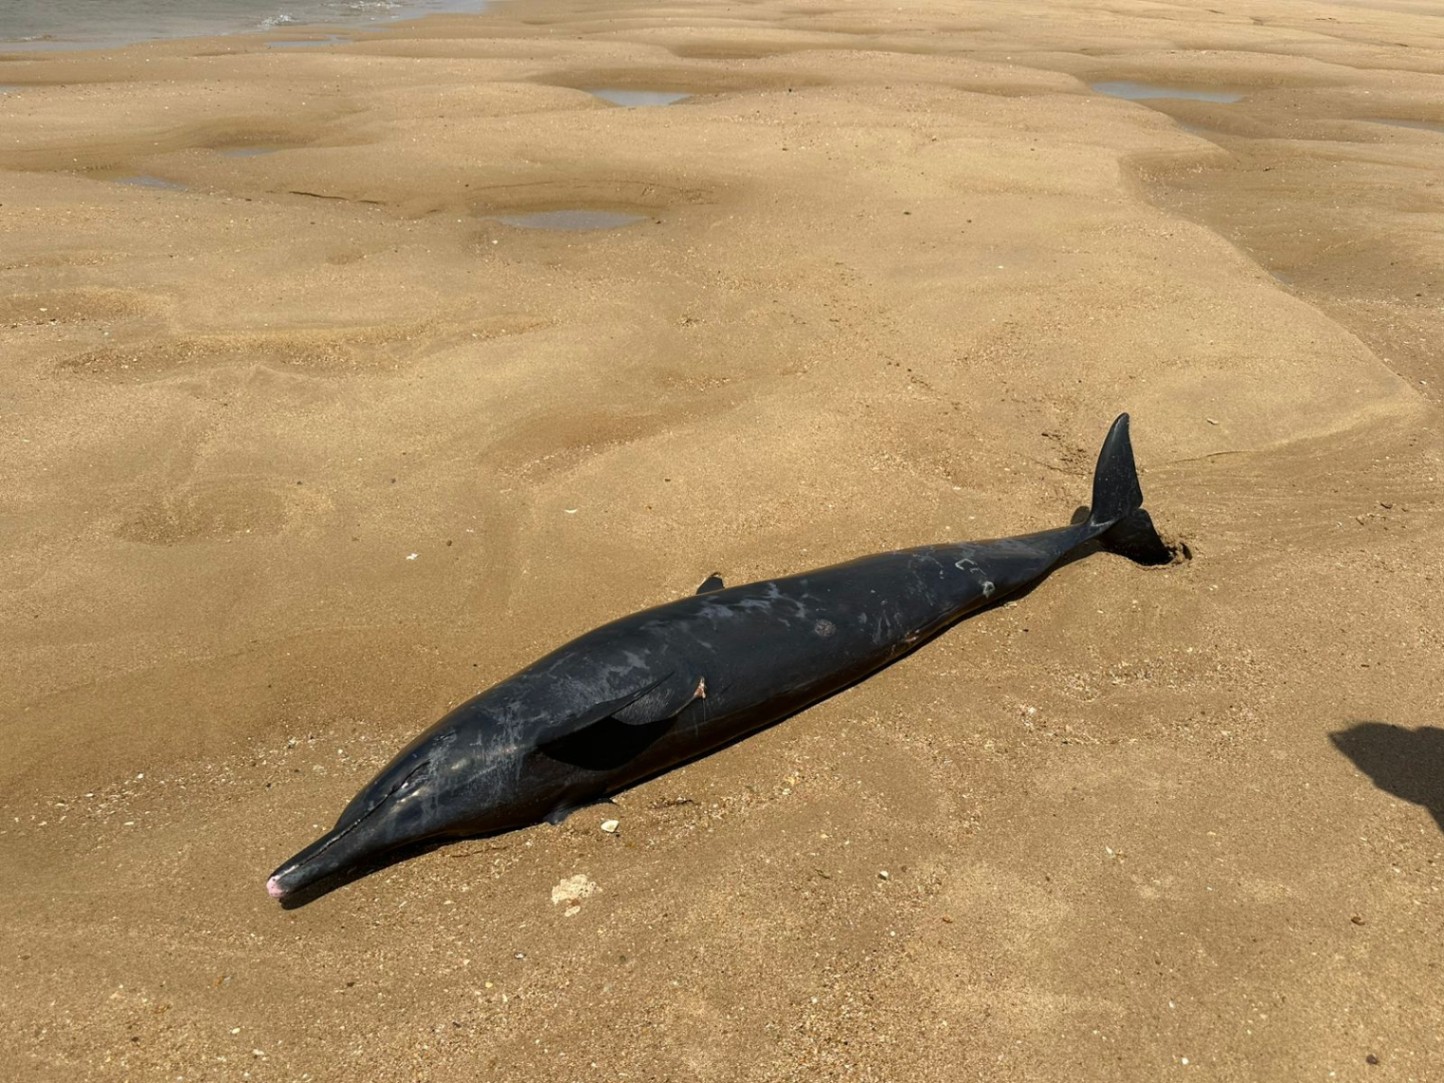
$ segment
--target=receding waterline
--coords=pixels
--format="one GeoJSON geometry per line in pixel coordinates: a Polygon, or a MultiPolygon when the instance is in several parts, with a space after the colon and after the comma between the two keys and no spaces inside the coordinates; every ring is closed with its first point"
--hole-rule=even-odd
{"type": "Polygon", "coordinates": [[[176,191],[185,191],[189,189],[187,185],[145,173],[115,178],[115,183],[159,190],[176,191]]]}
{"type": "Polygon", "coordinates": [[[1133,101],[1168,99],[1194,100],[1219,104],[1231,104],[1242,100],[1243,94],[1230,92],[1193,90],[1183,88],[1125,81],[1091,83],[1091,89],[1100,93],[1133,101]]]}
{"type": "Polygon", "coordinates": [[[667,106],[691,97],[691,93],[653,90],[638,90],[614,88],[597,88],[586,90],[589,94],[615,105],[630,108],[667,106]]]}
{"type": "Polygon", "coordinates": [[[316,37],[313,27],[374,29],[404,19],[440,13],[478,13],[485,10],[488,0],[0,0],[0,51],[49,51],[112,46],[146,41],[247,33],[293,34],[297,39],[316,37]]]}
{"type": "Polygon", "coordinates": [[[632,213],[599,210],[577,209],[558,210],[495,216],[496,220],[506,225],[518,228],[582,231],[618,228],[646,220],[646,216],[632,213]]]}

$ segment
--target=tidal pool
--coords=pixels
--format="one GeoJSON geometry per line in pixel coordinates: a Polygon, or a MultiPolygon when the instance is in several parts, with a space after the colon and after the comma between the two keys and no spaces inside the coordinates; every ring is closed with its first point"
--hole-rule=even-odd
{"type": "Polygon", "coordinates": [[[161,190],[178,191],[184,191],[189,190],[187,185],[152,175],[144,174],[133,175],[115,178],[115,183],[161,190]]]}
{"type": "Polygon", "coordinates": [[[1444,134],[1444,123],[1424,121],[1397,119],[1371,118],[1370,122],[1389,126],[1428,131],[1444,134]]]}
{"type": "Polygon", "coordinates": [[[1183,99],[1225,104],[1231,104],[1242,100],[1243,94],[1220,91],[1205,91],[1126,81],[1091,83],[1091,89],[1103,94],[1134,101],[1161,99],[1183,99]]]}
{"type": "Polygon", "coordinates": [[[606,88],[588,89],[587,92],[598,98],[613,104],[629,108],[666,106],[691,97],[690,93],[666,91],[606,88]]]}
{"type": "Polygon", "coordinates": [[[647,216],[631,213],[583,209],[558,210],[494,216],[499,221],[507,225],[519,228],[561,230],[597,230],[618,228],[645,220],[647,216]]]}

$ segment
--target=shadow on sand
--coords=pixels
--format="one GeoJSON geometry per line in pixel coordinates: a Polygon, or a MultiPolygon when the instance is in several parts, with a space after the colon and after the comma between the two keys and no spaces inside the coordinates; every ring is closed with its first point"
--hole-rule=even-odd
{"type": "Polygon", "coordinates": [[[1405,727],[1374,721],[1363,721],[1330,735],[1331,742],[1383,791],[1423,807],[1430,812],[1439,828],[1444,832],[1444,729],[1427,726],[1412,730],[1405,727]]]}

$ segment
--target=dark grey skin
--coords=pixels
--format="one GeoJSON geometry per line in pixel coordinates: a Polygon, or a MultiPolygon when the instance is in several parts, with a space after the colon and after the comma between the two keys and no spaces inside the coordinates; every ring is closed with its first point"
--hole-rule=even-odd
{"type": "Polygon", "coordinates": [[[770,725],[867,677],[966,616],[1036,582],[1064,559],[1092,541],[1145,564],[1166,563],[1171,557],[1144,510],[1129,441],[1127,415],[1121,415],[1105,439],[1094,481],[1094,505],[1086,520],[1058,529],[999,540],[933,545],[874,555],[800,574],[726,589],[715,575],[692,597],[644,610],[590,631],[452,711],[409,744],[345,809],[332,830],[277,869],[266,886],[280,900],[327,877],[348,873],[388,853],[426,840],[491,834],[563,817],[566,813],[770,725]]]}

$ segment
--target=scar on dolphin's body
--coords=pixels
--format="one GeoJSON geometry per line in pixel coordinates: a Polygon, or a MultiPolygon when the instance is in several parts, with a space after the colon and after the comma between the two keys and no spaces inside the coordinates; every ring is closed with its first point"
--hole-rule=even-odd
{"type": "Polygon", "coordinates": [[[346,807],[331,830],[276,869],[266,884],[270,895],[283,900],[320,893],[328,882],[353,876],[379,860],[445,839],[497,833],[551,820],[770,725],[867,677],[961,619],[1039,581],[1063,560],[1091,543],[1145,565],[1170,563],[1172,556],[1144,509],[1125,414],[1116,419],[1100,451],[1089,514],[1057,529],[996,540],[936,544],[873,555],[799,574],[728,588],[714,572],[692,596],[632,614],[588,632],[453,710],[406,746],[346,807]]]}

